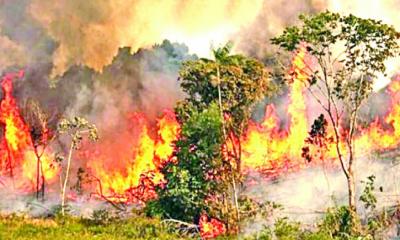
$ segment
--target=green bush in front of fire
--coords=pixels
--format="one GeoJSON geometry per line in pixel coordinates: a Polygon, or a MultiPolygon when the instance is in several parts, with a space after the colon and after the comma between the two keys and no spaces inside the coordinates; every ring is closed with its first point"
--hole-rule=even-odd
{"type": "Polygon", "coordinates": [[[241,147],[240,140],[247,127],[253,106],[267,95],[276,91],[276,85],[271,82],[263,64],[257,60],[240,55],[230,55],[231,45],[227,45],[213,51],[215,59],[201,59],[184,62],[181,69],[179,81],[182,89],[186,94],[186,98],[177,105],[176,109],[177,117],[182,126],[181,136],[177,142],[175,156],[177,161],[169,163],[163,170],[165,177],[168,182],[166,187],[158,189],[159,198],[147,205],[147,212],[169,218],[192,222],[196,222],[200,214],[204,212],[225,222],[231,230],[236,228],[241,216],[240,207],[240,190],[242,178],[241,171],[241,147]]]}

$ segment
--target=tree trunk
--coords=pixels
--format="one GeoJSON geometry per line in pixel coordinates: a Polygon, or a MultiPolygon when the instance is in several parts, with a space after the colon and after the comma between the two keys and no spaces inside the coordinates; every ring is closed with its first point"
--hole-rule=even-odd
{"type": "Polygon", "coordinates": [[[349,173],[347,180],[348,188],[348,201],[350,210],[356,212],[356,199],[355,186],[355,182],[354,175],[353,171],[349,171],[348,173],[349,173]]]}
{"type": "Polygon", "coordinates": [[[355,178],[353,168],[354,161],[353,156],[353,150],[350,140],[349,155],[349,160],[347,180],[348,190],[348,200],[350,215],[350,220],[352,234],[357,232],[357,219],[356,198],[356,193],[355,178]]]}
{"type": "Polygon", "coordinates": [[[65,201],[66,191],[69,175],[71,162],[72,154],[74,146],[74,143],[71,143],[71,144],[67,161],[67,166],[66,173],[63,186],[62,189],[62,199],[61,208],[62,214],[64,217],[65,213],[65,201]]]}
{"type": "Polygon", "coordinates": [[[36,158],[37,156],[36,172],[36,199],[39,200],[40,188],[39,183],[40,185],[40,156],[39,158],[36,152],[36,151],[35,149],[36,158]]]}

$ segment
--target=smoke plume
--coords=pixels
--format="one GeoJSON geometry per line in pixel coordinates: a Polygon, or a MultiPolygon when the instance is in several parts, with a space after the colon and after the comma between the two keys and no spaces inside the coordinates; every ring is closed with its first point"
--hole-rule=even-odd
{"type": "Polygon", "coordinates": [[[132,54],[140,48],[147,47],[160,42],[164,39],[176,35],[189,36],[206,34],[221,28],[234,29],[248,23],[257,16],[262,2],[241,0],[231,1],[226,0],[218,1],[176,1],[172,0],[151,2],[143,0],[115,1],[108,0],[102,1],[58,0],[33,0],[30,7],[30,13],[42,24],[49,34],[59,44],[53,56],[53,65],[52,76],[62,75],[71,65],[85,65],[100,72],[105,65],[109,65],[117,54],[120,47],[129,47],[132,54]]]}

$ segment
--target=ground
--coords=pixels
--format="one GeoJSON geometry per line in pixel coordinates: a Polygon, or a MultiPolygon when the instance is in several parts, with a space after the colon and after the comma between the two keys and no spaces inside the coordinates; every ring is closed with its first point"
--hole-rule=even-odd
{"type": "Polygon", "coordinates": [[[34,219],[26,217],[13,215],[15,216],[0,217],[0,240],[30,240],[32,239],[51,240],[55,239],[59,240],[80,239],[78,240],[95,239],[113,240],[120,239],[135,239],[139,240],[156,239],[161,240],[190,239],[187,237],[183,237],[165,227],[160,220],[143,217],[137,217],[124,220],[114,220],[105,224],[74,217],[43,219],[34,219]]]}

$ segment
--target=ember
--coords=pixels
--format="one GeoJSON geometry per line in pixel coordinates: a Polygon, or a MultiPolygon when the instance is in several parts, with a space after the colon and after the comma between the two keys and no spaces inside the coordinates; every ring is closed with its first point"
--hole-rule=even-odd
{"type": "Polygon", "coordinates": [[[209,217],[205,214],[202,214],[199,221],[200,234],[203,239],[208,239],[215,238],[226,233],[226,229],[224,224],[216,219],[212,218],[209,221],[209,217]]]}

